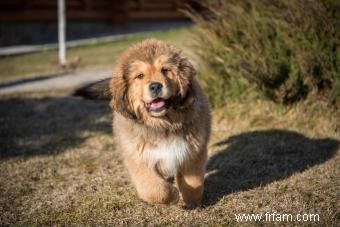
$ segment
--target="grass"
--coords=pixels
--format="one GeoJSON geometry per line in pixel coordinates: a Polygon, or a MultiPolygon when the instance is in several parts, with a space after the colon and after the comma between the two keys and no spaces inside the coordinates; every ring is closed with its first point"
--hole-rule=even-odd
{"type": "Polygon", "coordinates": [[[190,29],[174,29],[166,32],[162,32],[139,35],[134,35],[123,40],[113,42],[89,45],[71,48],[67,50],[68,59],[72,62],[76,62],[75,67],[77,68],[70,68],[66,69],[59,66],[58,63],[58,54],[57,50],[49,50],[25,55],[4,57],[0,58],[0,82],[7,82],[15,80],[51,75],[58,75],[71,70],[87,70],[106,69],[110,70],[113,66],[118,54],[134,42],[152,37],[169,41],[181,47],[185,46],[190,39],[184,39],[190,37],[190,29]]]}
{"type": "Polygon", "coordinates": [[[215,106],[224,105],[225,97],[240,97],[250,89],[254,90],[278,103],[289,104],[300,101],[310,95],[320,96],[336,107],[340,102],[340,87],[339,58],[340,54],[338,46],[340,21],[339,12],[340,6],[339,1],[331,0],[296,1],[292,0],[264,0],[260,1],[242,0],[234,1],[202,0],[204,1],[190,1],[189,14],[201,29],[196,36],[199,40],[197,47],[203,58],[217,74],[218,81],[208,77],[204,78],[212,85],[212,93],[220,93],[212,100],[215,106]]]}
{"type": "MultiPolygon", "coordinates": [[[[111,125],[112,115],[107,102],[86,100],[70,96],[72,90],[52,90],[48,92],[17,93],[0,97],[0,225],[30,226],[107,225],[176,225],[240,226],[245,225],[270,226],[274,224],[294,225],[339,226],[339,175],[340,115],[338,110],[332,109],[324,102],[310,97],[296,104],[287,106],[276,104],[250,92],[238,99],[232,98],[223,99],[226,104],[214,109],[212,132],[209,148],[210,156],[207,167],[205,194],[202,208],[194,210],[184,210],[181,205],[169,206],[145,204],[137,198],[121,159],[119,149],[113,142],[111,125]],[[235,217],[236,213],[265,213],[276,212],[283,214],[319,214],[320,222],[237,222],[235,217]]],[[[60,72],[56,64],[56,51],[47,51],[41,53],[0,59],[1,81],[60,72]]],[[[81,58],[76,70],[101,69],[108,69],[112,67],[117,54],[133,42],[146,38],[145,36],[137,36],[130,39],[116,42],[69,49],[70,58],[78,56],[81,58]]],[[[190,47],[192,41],[190,31],[184,29],[155,34],[154,37],[164,39],[176,44],[195,60],[199,73],[198,77],[204,88],[209,91],[210,100],[221,94],[206,78],[216,76],[197,57],[190,47]]]]}
{"type": "Polygon", "coordinates": [[[276,105],[269,101],[258,99],[228,100],[225,107],[213,110],[212,138],[209,147],[210,158],[208,163],[203,207],[195,210],[186,210],[179,206],[148,205],[138,199],[130,183],[119,153],[112,140],[111,123],[111,112],[106,102],[91,101],[69,96],[71,91],[54,90],[47,93],[32,93],[7,95],[0,98],[0,148],[0,225],[61,225],[183,225],[208,225],[212,226],[231,225],[244,225],[271,226],[275,224],[294,225],[339,226],[339,144],[340,136],[339,113],[329,110],[323,102],[307,100],[290,107],[276,105]],[[252,222],[244,223],[236,222],[234,213],[262,213],[275,211],[281,213],[302,214],[307,213],[320,214],[320,222],[252,222]]]}

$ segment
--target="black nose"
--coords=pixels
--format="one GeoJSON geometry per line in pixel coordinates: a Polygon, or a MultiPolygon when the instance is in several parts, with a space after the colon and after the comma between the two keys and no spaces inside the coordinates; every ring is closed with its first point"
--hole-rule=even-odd
{"type": "Polygon", "coordinates": [[[156,83],[151,83],[149,86],[149,90],[153,93],[159,93],[161,91],[162,87],[163,87],[161,83],[154,82],[156,83]]]}

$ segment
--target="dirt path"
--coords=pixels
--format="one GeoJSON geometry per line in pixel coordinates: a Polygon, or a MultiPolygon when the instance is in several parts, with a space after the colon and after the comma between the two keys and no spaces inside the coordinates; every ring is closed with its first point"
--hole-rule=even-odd
{"type": "Polygon", "coordinates": [[[84,71],[82,72],[75,72],[59,76],[43,78],[39,78],[32,80],[25,80],[19,81],[12,83],[10,83],[0,86],[0,95],[20,92],[40,91],[52,89],[56,89],[75,88],[85,84],[100,80],[106,78],[110,77],[111,71],[84,71]]]}

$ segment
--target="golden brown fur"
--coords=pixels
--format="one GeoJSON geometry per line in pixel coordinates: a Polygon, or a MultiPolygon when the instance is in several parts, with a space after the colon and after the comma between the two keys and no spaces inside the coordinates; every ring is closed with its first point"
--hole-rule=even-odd
{"type": "Polygon", "coordinates": [[[132,181],[140,198],[148,203],[156,203],[173,204],[179,201],[179,191],[186,205],[191,207],[200,204],[203,192],[205,165],[207,157],[207,147],[210,131],[210,108],[207,100],[195,78],[195,69],[181,51],[166,43],[156,40],[147,40],[133,46],[123,53],[119,59],[114,70],[110,86],[112,98],[110,104],[115,112],[113,126],[118,148],[122,153],[132,181]],[[175,185],[170,184],[166,179],[175,176],[175,185]]]}

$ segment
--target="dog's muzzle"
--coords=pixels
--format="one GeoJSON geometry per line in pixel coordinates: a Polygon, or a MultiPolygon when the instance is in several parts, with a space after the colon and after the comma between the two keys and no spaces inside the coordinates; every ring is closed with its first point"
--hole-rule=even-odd
{"type": "Polygon", "coordinates": [[[154,82],[149,85],[149,90],[152,97],[155,98],[161,96],[163,86],[162,84],[157,82],[154,82]]]}

